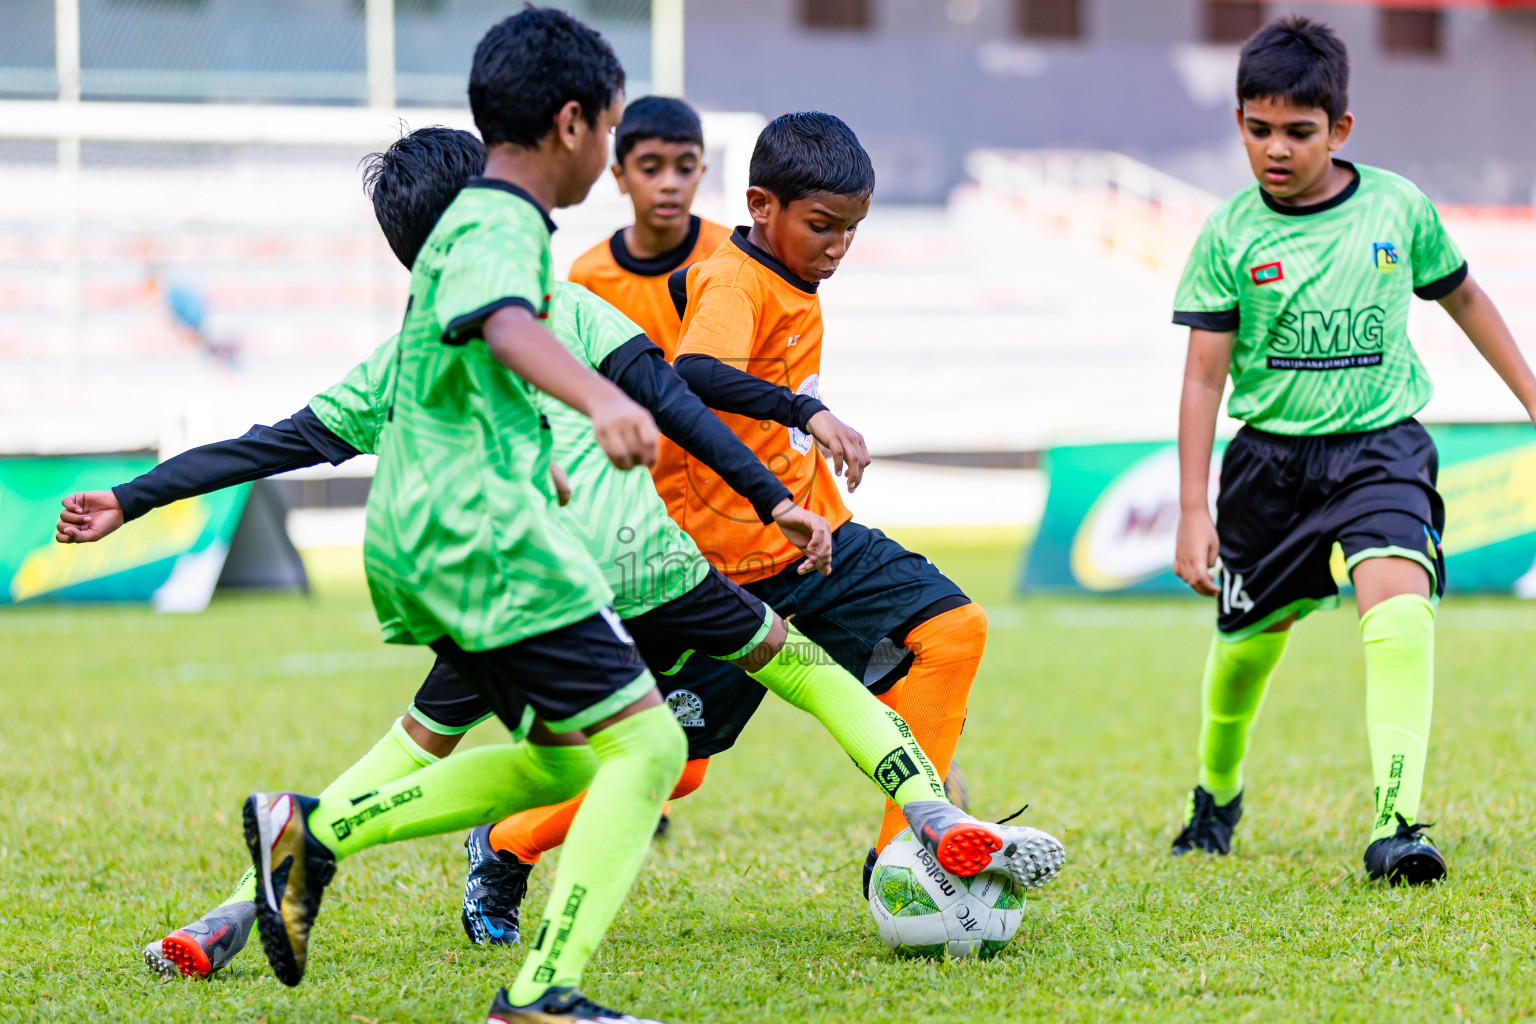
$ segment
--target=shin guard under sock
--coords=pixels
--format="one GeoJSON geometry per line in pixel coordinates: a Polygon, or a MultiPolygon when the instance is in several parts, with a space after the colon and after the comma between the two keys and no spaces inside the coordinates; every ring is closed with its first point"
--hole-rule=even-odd
{"type": "MultiPolygon", "coordinates": [[[[321,799],[359,795],[437,762],[439,758],[423,750],[406,732],[401,720],[397,719],[390,730],[372,749],[335,779],[320,795],[321,799]]],[[[221,905],[254,900],[256,895],[255,869],[248,868],[233,892],[221,905]]]]}
{"type": "Polygon", "coordinates": [[[862,684],[791,625],[783,647],[767,665],[750,675],[788,703],[815,716],[865,774],[876,782],[898,806],[912,800],[945,800],[941,774],[936,770],[902,718],[870,695],[862,684]]]}
{"type": "Polygon", "coordinates": [[[583,968],[627,894],[646,855],[664,803],[683,771],[687,750],[686,739],[669,708],[656,706],[614,723],[588,739],[599,765],[581,808],[573,820],[549,898],[537,927],[523,930],[529,953],[508,995],[515,1004],[528,1003],[551,986],[578,986],[583,968]]]}
{"type": "MultiPolygon", "coordinates": [[[[585,797],[584,793],[556,805],[529,809],[502,820],[490,830],[489,841],[492,849],[512,855],[525,864],[537,863],[543,853],[556,848],[564,843],[571,824],[585,797]]],[[[688,761],[669,798],[675,800],[691,794],[702,784],[709,760],[702,758],[688,761]]]]}
{"type": "Polygon", "coordinates": [[[1199,784],[1223,807],[1243,792],[1243,763],[1269,681],[1285,649],[1290,630],[1274,632],[1262,632],[1239,641],[1225,642],[1219,634],[1213,637],[1202,681],[1202,718],[1199,742],[1199,784]]]}
{"type": "MultiPolygon", "coordinates": [[[[969,603],[936,616],[916,626],[908,633],[905,644],[914,654],[914,661],[906,677],[882,700],[905,720],[919,746],[924,750],[941,781],[948,772],[966,716],[968,695],[984,651],[988,620],[979,605],[969,603]]],[[[897,804],[888,801],[875,848],[880,850],[908,825],[897,804]]]]}
{"type": "Polygon", "coordinates": [[[309,816],[311,833],[341,859],[378,844],[467,829],[531,807],[560,802],[580,792],[591,780],[598,763],[588,746],[543,746],[524,742],[483,747],[457,754],[361,796],[323,798],[309,816]]]}
{"type": "Polygon", "coordinates": [[[1361,617],[1360,626],[1365,653],[1367,722],[1375,791],[1376,814],[1371,840],[1393,835],[1399,813],[1412,825],[1419,814],[1433,703],[1434,609],[1428,600],[1416,594],[1404,594],[1382,601],[1361,617]]]}

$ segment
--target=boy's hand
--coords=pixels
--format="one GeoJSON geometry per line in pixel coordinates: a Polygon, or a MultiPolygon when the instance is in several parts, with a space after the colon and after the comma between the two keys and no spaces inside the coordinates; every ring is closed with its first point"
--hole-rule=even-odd
{"type": "Polygon", "coordinates": [[[113,492],[108,490],[73,494],[62,501],[63,509],[57,522],[55,540],[60,543],[87,543],[100,540],[124,524],[124,514],[113,492]]]}
{"type": "Polygon", "coordinates": [[[808,430],[832,461],[835,474],[843,477],[846,468],[847,491],[851,493],[855,491],[870,460],[864,438],[860,433],[842,422],[828,410],[822,410],[811,417],[807,425],[808,430]]]}
{"type": "Polygon", "coordinates": [[[1174,568],[1176,575],[1204,597],[1217,597],[1219,592],[1212,578],[1211,569],[1215,566],[1219,553],[1219,541],[1215,525],[1207,511],[1199,511],[1181,514],[1177,532],[1176,553],[1174,568]]]}
{"type": "Polygon", "coordinates": [[[796,569],[801,576],[817,571],[823,575],[830,575],[832,547],[830,527],[824,518],[794,504],[791,499],[786,498],[774,509],[772,514],[776,524],[787,539],[808,557],[796,569]]]}
{"type": "Polygon", "coordinates": [[[656,462],[659,433],[650,413],[614,388],[611,395],[605,397],[591,408],[591,421],[596,439],[615,467],[622,470],[628,470],[638,466],[652,467],[656,462]]]}
{"type": "Polygon", "coordinates": [[[551,480],[556,493],[558,505],[565,508],[572,498],[572,489],[567,475],[561,466],[552,463],[550,469],[551,480]]]}

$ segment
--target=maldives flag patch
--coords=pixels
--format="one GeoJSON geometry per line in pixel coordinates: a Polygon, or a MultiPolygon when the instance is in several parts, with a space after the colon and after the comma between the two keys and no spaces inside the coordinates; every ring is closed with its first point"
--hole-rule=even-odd
{"type": "Polygon", "coordinates": [[[1250,271],[1253,282],[1257,285],[1263,285],[1277,282],[1283,280],[1283,271],[1281,262],[1275,262],[1253,267],[1250,271]]]}

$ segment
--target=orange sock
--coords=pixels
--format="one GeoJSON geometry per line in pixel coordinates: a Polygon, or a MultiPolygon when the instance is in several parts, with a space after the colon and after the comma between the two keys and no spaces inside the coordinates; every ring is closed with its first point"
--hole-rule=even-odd
{"type": "MultiPolygon", "coordinates": [[[[584,792],[559,804],[530,809],[511,816],[494,825],[489,835],[490,846],[497,851],[510,853],[525,864],[537,863],[542,853],[562,845],[572,822],[585,797],[584,792]]],[[[702,783],[708,764],[708,758],[688,760],[670,799],[678,799],[695,791],[702,783]]]]}
{"type": "MultiPolygon", "coordinates": [[[[905,719],[915,739],[942,778],[948,772],[966,716],[968,695],[983,653],[987,631],[987,618],[980,606],[970,603],[943,613],[911,629],[905,643],[916,655],[908,674],[880,699],[905,719]]],[[[908,825],[899,808],[888,801],[875,849],[881,850],[908,825]]]]}

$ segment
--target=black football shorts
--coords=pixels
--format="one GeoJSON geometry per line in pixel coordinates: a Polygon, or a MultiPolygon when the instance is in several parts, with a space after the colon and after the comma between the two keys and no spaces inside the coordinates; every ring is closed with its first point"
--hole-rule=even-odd
{"type": "Polygon", "coordinates": [[[1338,589],[1330,562],[1335,542],[1342,548],[1346,572],[1371,557],[1401,557],[1420,563],[1429,574],[1436,599],[1445,591],[1445,567],[1440,543],[1445,509],[1436,488],[1438,454],[1432,438],[1416,420],[1408,419],[1389,427],[1362,433],[1286,437],[1244,426],[1228,446],[1223,458],[1216,516],[1221,559],[1218,629],[1225,639],[1236,640],[1258,633],[1286,617],[1338,605],[1338,589]]]}

